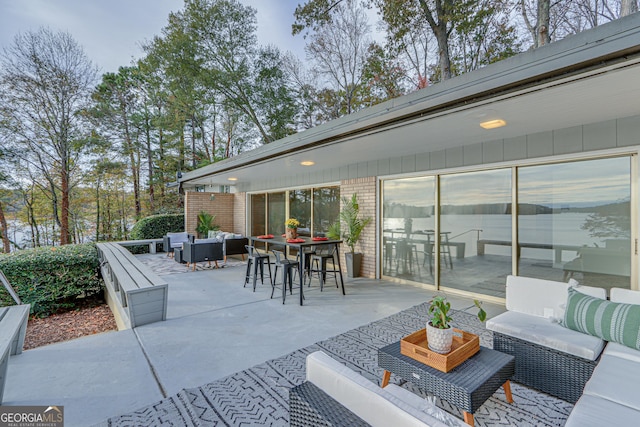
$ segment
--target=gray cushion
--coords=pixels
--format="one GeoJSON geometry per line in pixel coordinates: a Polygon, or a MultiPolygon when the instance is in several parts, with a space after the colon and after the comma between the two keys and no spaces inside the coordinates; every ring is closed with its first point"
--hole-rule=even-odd
{"type": "Polygon", "coordinates": [[[585,295],[569,287],[566,309],[563,324],[567,328],[602,338],[607,341],[613,341],[640,350],[640,305],[616,303],[585,295]]]}
{"type": "MultiPolygon", "coordinates": [[[[640,394],[636,393],[640,382],[640,366],[637,362],[615,356],[604,354],[596,367],[592,376],[585,386],[584,394],[606,399],[625,406],[640,410],[640,394]]],[[[640,412],[637,417],[640,419],[640,412]]],[[[623,424],[616,423],[618,426],[623,424]]]]}
{"type": "Polygon", "coordinates": [[[195,238],[194,243],[200,244],[209,243],[219,243],[220,241],[216,238],[207,238],[205,239],[196,239],[195,238]]]}
{"type": "Polygon", "coordinates": [[[637,410],[614,402],[609,400],[590,395],[583,394],[574,407],[564,427],[582,427],[591,426],[596,427],[616,425],[617,426],[632,426],[637,425],[639,414],[637,410]]]}
{"type": "Polygon", "coordinates": [[[602,339],[562,327],[560,324],[538,316],[508,311],[488,320],[486,324],[487,329],[567,353],[590,360],[594,360],[598,358],[605,344],[602,339]]]}

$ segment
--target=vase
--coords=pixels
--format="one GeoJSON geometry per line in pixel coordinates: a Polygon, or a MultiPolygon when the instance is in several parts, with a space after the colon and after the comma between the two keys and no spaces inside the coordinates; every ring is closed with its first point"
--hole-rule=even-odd
{"type": "Polygon", "coordinates": [[[453,328],[442,329],[433,327],[428,321],[426,325],[426,330],[428,345],[429,349],[437,353],[442,354],[446,354],[450,352],[452,347],[453,337],[454,332],[453,328]]]}
{"type": "Polygon", "coordinates": [[[297,228],[289,228],[287,227],[285,231],[286,239],[294,239],[298,237],[297,228]]]}

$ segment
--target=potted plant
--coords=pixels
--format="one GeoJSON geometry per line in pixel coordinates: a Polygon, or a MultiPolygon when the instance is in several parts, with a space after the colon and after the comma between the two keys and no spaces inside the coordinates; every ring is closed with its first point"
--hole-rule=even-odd
{"type": "Polygon", "coordinates": [[[214,223],[215,215],[212,215],[204,211],[200,211],[198,215],[197,220],[196,232],[199,238],[204,238],[208,237],[208,232],[211,230],[215,231],[220,228],[214,223]]]}
{"type": "Polygon", "coordinates": [[[300,225],[300,223],[297,219],[293,218],[290,218],[286,220],[285,225],[286,226],[285,233],[286,239],[293,239],[297,238],[297,229],[300,225]]]}
{"type": "MultiPolygon", "coordinates": [[[[429,304],[428,312],[430,317],[426,325],[426,330],[428,345],[429,349],[440,354],[448,354],[451,350],[453,339],[453,329],[450,324],[451,318],[447,315],[451,307],[445,296],[439,296],[433,297],[429,304]]],[[[486,318],[486,313],[482,308],[482,304],[479,300],[474,300],[474,306],[478,308],[478,318],[482,323],[486,318]]]]}
{"type": "Polygon", "coordinates": [[[357,201],[357,194],[354,193],[350,199],[346,197],[342,197],[342,209],[339,214],[339,221],[331,225],[327,233],[327,237],[331,239],[338,239],[341,237],[349,248],[349,252],[345,253],[345,257],[348,277],[358,277],[360,273],[363,253],[355,253],[355,246],[359,240],[362,232],[366,226],[370,223],[371,218],[360,218],[359,205],[357,201]]]}

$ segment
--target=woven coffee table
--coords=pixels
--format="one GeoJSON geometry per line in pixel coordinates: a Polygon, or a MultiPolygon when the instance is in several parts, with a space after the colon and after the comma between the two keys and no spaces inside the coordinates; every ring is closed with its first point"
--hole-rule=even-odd
{"type": "Polygon", "coordinates": [[[507,402],[512,403],[512,398],[509,379],[514,375],[515,367],[514,357],[485,347],[480,347],[480,351],[457,367],[447,373],[439,371],[421,362],[401,354],[400,349],[400,341],[378,349],[378,365],[385,370],[381,386],[384,387],[388,384],[391,372],[414,384],[424,391],[437,396],[462,410],[465,422],[470,425],[474,425],[473,415],[480,406],[502,386],[504,389],[507,402]]]}

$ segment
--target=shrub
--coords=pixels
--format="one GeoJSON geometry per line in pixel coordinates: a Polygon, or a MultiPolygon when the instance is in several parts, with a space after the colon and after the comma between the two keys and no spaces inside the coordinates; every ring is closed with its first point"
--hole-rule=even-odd
{"type": "Polygon", "coordinates": [[[144,239],[161,238],[169,232],[179,232],[184,231],[184,214],[163,214],[150,216],[140,219],[133,227],[130,234],[132,240],[144,239]]]}
{"type": "MultiPolygon", "coordinates": [[[[22,250],[11,254],[0,256],[0,267],[16,291],[22,302],[31,304],[31,313],[37,316],[43,317],[63,309],[71,309],[87,299],[101,295],[103,283],[99,276],[99,263],[97,250],[94,244],[80,244],[22,250]]],[[[13,301],[4,287],[0,287],[0,302],[4,305],[13,305],[13,301]]]]}
{"type": "MultiPolygon", "coordinates": [[[[133,225],[130,235],[132,240],[161,238],[169,232],[179,232],[184,231],[184,214],[165,214],[149,216],[141,219],[133,225]]],[[[148,252],[148,245],[142,246],[133,246],[128,248],[132,253],[136,254],[148,252]]]]}

